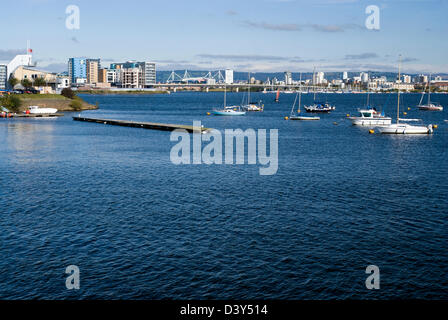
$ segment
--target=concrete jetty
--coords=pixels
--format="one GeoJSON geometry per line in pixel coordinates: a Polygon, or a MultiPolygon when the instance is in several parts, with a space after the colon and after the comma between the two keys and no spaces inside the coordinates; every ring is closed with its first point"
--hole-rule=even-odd
{"type": "Polygon", "coordinates": [[[198,132],[205,133],[211,130],[210,128],[200,127],[196,127],[188,125],[172,124],[157,123],[149,122],[138,122],[126,120],[105,119],[93,118],[82,117],[78,116],[79,117],[73,117],[74,122],[75,121],[91,122],[95,123],[112,125],[130,127],[148,129],[152,130],[171,131],[178,130],[176,129],[185,130],[190,133],[194,132],[198,132]]]}

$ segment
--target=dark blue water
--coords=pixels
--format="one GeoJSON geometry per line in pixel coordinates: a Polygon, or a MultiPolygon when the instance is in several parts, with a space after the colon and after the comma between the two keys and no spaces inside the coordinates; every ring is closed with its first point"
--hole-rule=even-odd
{"type": "MultiPolygon", "coordinates": [[[[365,95],[331,95],[320,97],[335,103],[338,109],[317,122],[284,121],[283,117],[289,114],[294,95],[283,94],[279,104],[272,103],[273,95],[260,93],[253,96],[265,100],[265,112],[230,118],[207,116],[205,112],[222,103],[222,93],[178,93],[169,95],[131,96],[84,96],[87,101],[100,103],[101,110],[84,112],[83,115],[145,121],[191,124],[191,120],[201,120],[205,126],[220,129],[230,128],[279,129],[279,168],[276,175],[259,176],[259,165],[175,165],[170,162],[170,149],[175,143],[169,141],[169,133],[72,121],[69,113],[59,119],[0,119],[0,299],[103,299],[216,298],[341,299],[448,298],[448,123],[448,95],[433,95],[446,107],[444,112],[423,112],[415,109],[420,95],[404,95],[403,102],[409,118],[422,118],[424,123],[439,124],[433,136],[385,136],[367,133],[369,129],[354,127],[344,117],[365,103],[365,95]],[[65,267],[72,264],[79,266],[81,273],[81,290],[70,291],[65,288],[65,267]],[[381,290],[371,291],[365,288],[365,267],[371,264],[378,265],[381,273],[381,290]]],[[[388,115],[394,115],[396,95],[371,95],[372,103],[384,107],[388,115]]],[[[243,94],[228,94],[228,103],[240,103],[243,94]]],[[[310,102],[311,95],[304,95],[304,103],[310,102]]]]}

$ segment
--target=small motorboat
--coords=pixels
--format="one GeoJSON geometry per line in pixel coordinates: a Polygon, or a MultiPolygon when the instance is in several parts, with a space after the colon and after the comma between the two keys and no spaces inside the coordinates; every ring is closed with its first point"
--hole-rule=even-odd
{"type": "Polygon", "coordinates": [[[324,103],[316,102],[313,104],[308,106],[304,106],[306,112],[315,113],[328,113],[334,110],[335,110],[335,106],[330,105],[329,103],[324,103]]]}
{"type": "Polygon", "coordinates": [[[29,113],[32,114],[52,114],[57,113],[58,109],[52,108],[41,108],[38,106],[29,106],[28,109],[29,113]]]}

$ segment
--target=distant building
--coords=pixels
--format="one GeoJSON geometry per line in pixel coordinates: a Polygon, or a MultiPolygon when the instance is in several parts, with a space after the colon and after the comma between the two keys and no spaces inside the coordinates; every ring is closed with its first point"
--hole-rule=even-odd
{"type": "Polygon", "coordinates": [[[108,69],[102,68],[100,70],[99,68],[98,75],[98,82],[103,83],[105,83],[109,82],[107,80],[107,73],[108,69]]]}
{"type": "Polygon", "coordinates": [[[228,84],[233,84],[234,80],[234,77],[233,70],[229,69],[226,69],[225,72],[225,83],[228,84]]]}
{"type": "Polygon", "coordinates": [[[5,65],[0,65],[0,90],[5,90],[7,86],[7,82],[8,78],[7,73],[7,66],[5,65]]]}
{"type": "Polygon", "coordinates": [[[110,70],[116,70],[114,75],[113,73],[108,74],[108,82],[113,83],[109,81],[109,75],[116,78],[114,83],[121,84],[122,87],[133,88],[142,88],[149,87],[156,84],[156,68],[155,63],[149,62],[143,62],[129,61],[124,63],[114,63],[110,65],[110,70]],[[134,82],[136,76],[138,79],[138,83],[136,87],[134,82]],[[134,70],[138,68],[138,72],[134,70]],[[132,78],[134,80],[130,81],[132,78]]]}
{"type": "Polygon", "coordinates": [[[38,78],[44,79],[47,84],[46,86],[38,87],[41,93],[54,93],[54,90],[56,90],[58,83],[57,75],[55,73],[51,73],[46,71],[38,70],[34,68],[24,66],[20,66],[13,72],[12,76],[18,80],[21,81],[26,79],[32,82],[38,78]]]}
{"type": "Polygon", "coordinates": [[[345,71],[344,73],[343,71],[342,80],[348,80],[348,72],[345,71]]]}
{"type": "Polygon", "coordinates": [[[434,81],[443,81],[441,76],[436,76],[434,79],[434,81]]]}
{"type": "Polygon", "coordinates": [[[321,84],[325,83],[324,72],[318,72],[314,74],[313,83],[314,84],[318,85],[321,84]]]}
{"type": "Polygon", "coordinates": [[[369,74],[364,72],[361,72],[360,74],[361,82],[364,83],[368,83],[369,81],[369,74]]]}
{"type": "Polygon", "coordinates": [[[87,70],[86,66],[87,60],[86,58],[70,58],[68,62],[68,72],[71,85],[72,84],[82,84],[87,82],[87,70]]]}
{"type": "Polygon", "coordinates": [[[409,75],[403,75],[403,83],[407,83],[408,84],[412,82],[411,76],[409,75]]]}
{"type": "Polygon", "coordinates": [[[98,72],[100,68],[100,59],[86,59],[86,80],[88,84],[96,84],[99,82],[98,79],[98,72]]]}
{"type": "Polygon", "coordinates": [[[428,76],[426,75],[420,74],[422,75],[418,75],[415,80],[416,83],[427,83],[428,81],[428,76]]]}
{"type": "Polygon", "coordinates": [[[284,73],[285,80],[285,84],[288,85],[292,85],[292,73],[288,71],[284,73]]]}

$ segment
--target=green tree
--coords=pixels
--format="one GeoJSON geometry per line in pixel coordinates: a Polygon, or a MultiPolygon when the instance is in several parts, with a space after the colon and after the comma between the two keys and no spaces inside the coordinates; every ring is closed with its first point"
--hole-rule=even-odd
{"type": "Polygon", "coordinates": [[[18,96],[14,95],[8,95],[1,98],[0,99],[0,105],[4,107],[10,111],[15,112],[19,112],[22,104],[22,102],[18,96]]]}
{"type": "Polygon", "coordinates": [[[74,99],[76,96],[75,92],[70,88],[65,88],[61,91],[61,95],[65,97],[70,99],[74,99]]]}
{"type": "Polygon", "coordinates": [[[26,88],[27,89],[32,87],[32,82],[28,79],[23,79],[21,82],[22,86],[26,88]]]}
{"type": "Polygon", "coordinates": [[[41,77],[39,77],[35,79],[34,82],[34,86],[43,87],[47,85],[47,82],[41,77]]]}
{"type": "Polygon", "coordinates": [[[9,84],[12,88],[19,83],[18,79],[13,76],[11,76],[8,81],[9,84]]]}

